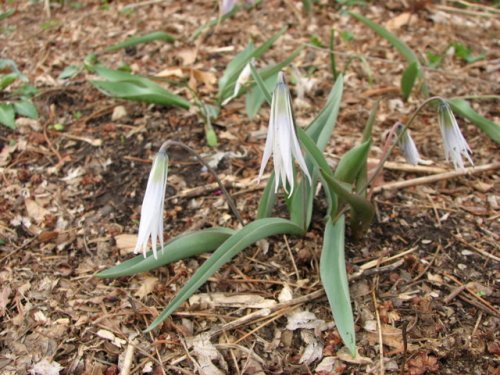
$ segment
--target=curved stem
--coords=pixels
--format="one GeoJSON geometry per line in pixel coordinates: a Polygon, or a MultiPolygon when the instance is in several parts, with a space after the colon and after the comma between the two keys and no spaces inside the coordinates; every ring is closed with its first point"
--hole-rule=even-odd
{"type": "Polygon", "coordinates": [[[186,150],[194,156],[202,165],[206,167],[209,172],[215,179],[220,188],[224,195],[229,206],[239,223],[240,223],[243,227],[244,223],[238,210],[231,196],[225,188],[222,182],[215,171],[210,166],[197,152],[190,147],[185,144],[181,142],[169,140],[162,144],[159,151],[165,153],[167,149],[171,146],[177,146],[182,148],[186,150]]]}
{"type": "MultiPolygon", "coordinates": [[[[384,151],[378,165],[377,165],[376,169],[372,174],[368,180],[365,187],[362,190],[366,189],[369,186],[382,170],[385,163],[389,157],[397,142],[393,141],[391,134],[387,138],[386,144],[384,146],[384,151]]],[[[443,97],[435,96],[425,100],[415,111],[410,118],[407,123],[403,125],[397,137],[398,140],[404,133],[412,124],[421,110],[428,104],[432,102],[437,100],[444,101],[443,97]]],[[[395,133],[392,131],[391,129],[391,133],[395,133]]]]}

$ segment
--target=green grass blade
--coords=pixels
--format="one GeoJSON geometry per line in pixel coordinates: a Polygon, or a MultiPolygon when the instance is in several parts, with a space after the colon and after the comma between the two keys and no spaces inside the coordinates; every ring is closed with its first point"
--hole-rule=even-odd
{"type": "Polygon", "coordinates": [[[497,143],[500,143],[500,126],[482,116],[472,109],[468,102],[462,99],[449,99],[448,102],[452,108],[454,112],[467,119],[470,121],[497,143]]]}
{"type": "Polygon", "coordinates": [[[161,31],[156,31],[158,32],[153,32],[146,35],[138,36],[134,36],[127,39],[122,42],[110,46],[105,49],[106,52],[110,52],[118,50],[123,48],[127,48],[135,46],[142,43],[147,43],[158,40],[163,41],[168,43],[172,43],[175,41],[175,37],[165,32],[161,31]]]}
{"type": "Polygon", "coordinates": [[[145,331],[148,332],[154,329],[173,313],[173,312],[204,284],[209,278],[236,255],[249,246],[259,240],[277,234],[303,234],[303,230],[293,223],[287,220],[278,218],[268,218],[257,220],[247,225],[240,230],[223,243],[195,273],[192,277],[172,300],[169,304],[145,331]]]}
{"type": "Polygon", "coordinates": [[[100,272],[95,276],[103,278],[113,278],[132,275],[142,272],[146,272],[167,264],[186,258],[213,251],[236,231],[225,228],[209,228],[195,232],[183,234],[171,240],[158,253],[158,258],[155,260],[152,250],[148,252],[145,257],[141,254],[124,262],[106,270],[100,272]]]}
{"type": "Polygon", "coordinates": [[[345,231],[345,219],[343,214],[334,224],[330,218],[326,224],[323,246],[320,261],[320,277],[328,299],[337,329],[345,345],[354,357],[356,353],[356,343],[353,314],[350,300],[348,280],[346,269],[344,249],[345,231]]]}

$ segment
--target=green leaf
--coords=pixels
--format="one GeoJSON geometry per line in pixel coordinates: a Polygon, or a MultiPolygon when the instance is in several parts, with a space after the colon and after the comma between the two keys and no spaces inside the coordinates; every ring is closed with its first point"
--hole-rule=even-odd
{"type": "Polygon", "coordinates": [[[338,164],[336,169],[334,173],[334,177],[339,180],[343,182],[349,183],[353,183],[358,175],[364,163],[366,163],[369,150],[372,142],[369,140],[355,147],[354,147],[343,155],[338,164]]]}
{"type": "Polygon", "coordinates": [[[331,29],[330,33],[329,46],[329,51],[330,67],[334,81],[335,79],[336,81],[338,74],[336,63],[335,52],[334,47],[335,49],[335,29],[331,29]]]}
{"type": "Polygon", "coordinates": [[[179,260],[215,250],[218,247],[228,238],[235,233],[233,230],[225,228],[209,228],[195,232],[183,234],[169,241],[158,253],[158,258],[155,260],[152,250],[148,252],[145,257],[141,254],[109,269],[97,273],[96,277],[107,278],[113,278],[132,275],[137,273],[150,271],[159,267],[179,260]]]}
{"type": "Polygon", "coordinates": [[[0,13],[0,21],[1,21],[11,16],[15,13],[15,9],[10,9],[4,12],[0,13]]]}
{"type": "Polygon", "coordinates": [[[13,103],[16,114],[17,113],[22,116],[34,119],[38,119],[38,112],[31,100],[21,100],[13,103]]]}
{"type": "Polygon", "coordinates": [[[262,94],[265,92],[272,92],[277,83],[278,74],[274,74],[276,75],[267,78],[264,82],[265,89],[261,88],[259,84],[252,88],[246,96],[246,111],[249,118],[252,119],[256,114],[266,99],[266,95],[262,94]]]}
{"type": "Polygon", "coordinates": [[[182,108],[189,109],[190,105],[187,101],[182,98],[159,87],[153,90],[149,85],[140,84],[135,81],[127,81],[115,82],[97,81],[93,80],[89,82],[106,95],[113,97],[130,100],[163,105],[174,105],[182,108]]]}
{"type": "Polygon", "coordinates": [[[354,235],[358,237],[367,230],[373,218],[375,212],[371,203],[363,197],[359,195],[351,193],[345,183],[333,177],[322,169],[321,172],[327,184],[328,188],[332,190],[341,200],[346,202],[351,206],[353,213],[351,222],[354,235]]]}
{"type": "Polygon", "coordinates": [[[259,88],[262,95],[268,103],[270,106],[272,103],[272,96],[271,92],[274,90],[268,90],[268,87],[267,87],[265,82],[260,74],[253,65],[250,65],[251,70],[251,74],[256,83],[256,86],[259,88]]]}
{"type": "Polygon", "coordinates": [[[472,109],[468,102],[462,99],[455,98],[448,101],[454,112],[467,119],[477,126],[481,130],[497,143],[500,143],[500,126],[482,116],[472,109]]]}
{"type": "Polygon", "coordinates": [[[262,195],[260,200],[256,217],[257,219],[261,219],[266,218],[271,216],[273,207],[276,200],[275,185],[274,187],[275,181],[275,175],[273,171],[269,178],[262,195]]]}
{"type": "Polygon", "coordinates": [[[0,123],[12,129],[15,129],[15,113],[13,105],[8,103],[0,103],[0,123]]]}
{"type": "Polygon", "coordinates": [[[275,41],[285,33],[286,28],[282,28],[279,32],[276,33],[263,43],[263,44],[256,48],[250,43],[248,47],[237,55],[228,65],[221,78],[219,81],[219,86],[218,101],[222,102],[231,95],[234,90],[234,86],[241,72],[244,68],[251,60],[253,58],[257,59],[261,56],[272,46],[275,41]]]}
{"type": "Polygon", "coordinates": [[[377,33],[380,36],[385,39],[390,43],[405,57],[407,61],[411,63],[416,62],[418,65],[419,63],[418,57],[408,45],[383,27],[367,18],[361,15],[354,12],[347,12],[353,17],[367,26],[377,33]]]}
{"type": "Polygon", "coordinates": [[[485,59],[485,54],[481,54],[476,56],[473,56],[471,48],[461,43],[456,42],[458,43],[452,43],[452,47],[453,47],[455,52],[455,56],[470,64],[485,59]]]}
{"type": "Polygon", "coordinates": [[[6,88],[16,81],[16,79],[20,76],[16,73],[11,73],[7,74],[4,74],[0,75],[0,91],[4,90],[6,88]]]}
{"type": "Polygon", "coordinates": [[[307,133],[316,144],[321,152],[324,150],[329,141],[336,124],[336,120],[339,112],[343,91],[343,75],[339,74],[331,91],[324,107],[320,113],[311,123],[306,130],[307,133]]]}
{"type": "Polygon", "coordinates": [[[81,68],[79,66],[75,65],[71,65],[64,68],[64,69],[60,74],[58,77],[58,79],[63,80],[71,78],[78,74],[81,68]]]}
{"type": "Polygon", "coordinates": [[[168,43],[172,43],[175,41],[175,37],[165,32],[161,31],[156,31],[158,32],[153,32],[145,35],[139,36],[135,36],[128,38],[122,42],[113,45],[106,48],[105,51],[107,52],[119,50],[119,49],[132,47],[142,43],[147,43],[158,40],[163,41],[168,43]]]}
{"type": "Polygon", "coordinates": [[[320,277],[328,299],[337,329],[345,345],[354,357],[356,353],[356,343],[354,321],[349,292],[348,276],[347,276],[344,251],[345,231],[345,219],[343,214],[334,224],[330,218],[326,224],[323,246],[320,261],[320,277]]]}
{"type": "Polygon", "coordinates": [[[419,74],[419,67],[418,63],[414,61],[414,62],[410,63],[408,67],[405,70],[402,76],[401,81],[401,89],[403,96],[403,101],[407,101],[411,93],[413,87],[419,74]]]}
{"type": "Polygon", "coordinates": [[[303,234],[303,230],[293,223],[287,220],[278,218],[267,218],[257,220],[247,225],[229,238],[205,261],[169,304],[151,324],[145,332],[151,331],[172,314],[183,303],[194,293],[216,272],[225,264],[229,262],[233,257],[252,244],[261,239],[278,234],[303,234]]]}

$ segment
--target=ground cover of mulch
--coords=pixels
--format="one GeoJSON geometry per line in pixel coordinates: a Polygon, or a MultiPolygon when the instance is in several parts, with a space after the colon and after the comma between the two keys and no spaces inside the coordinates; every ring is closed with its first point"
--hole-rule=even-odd
{"type": "MultiPolygon", "coordinates": [[[[190,374],[287,374],[384,373],[431,374],[499,374],[498,312],[499,206],[498,146],[469,122],[458,119],[477,166],[491,165],[482,172],[395,188],[388,184],[453,170],[444,160],[436,113],[428,107],[411,130],[424,159],[433,163],[412,169],[396,151],[375,186],[376,219],[366,237],[357,241],[348,233],[346,255],[359,352],[355,360],[344,350],[318,277],[325,205],[320,191],[311,227],[304,238],[276,236],[244,251],[224,267],[159,328],[150,333],[141,333],[209,255],[186,259],[145,274],[111,280],[98,279],[93,274],[132,256],[143,194],[152,158],[164,139],[183,141],[211,161],[235,198],[244,221],[253,221],[263,186],[255,184],[270,110],[266,104],[252,121],[246,115],[243,97],[224,107],[214,125],[220,142],[214,149],[206,145],[202,121],[196,112],[117,100],[102,95],[87,81],[92,75],[84,72],[67,81],[56,79],[63,69],[131,35],[163,30],[177,36],[175,44],[156,42],[98,56],[100,61],[113,68],[127,63],[136,73],[190,82],[208,103],[216,94],[218,80],[230,59],[252,39],[259,44],[285,25],[289,29],[258,62],[260,66],[281,60],[313,36],[327,46],[331,28],[337,29],[336,58],[341,69],[356,55],[346,73],[344,97],[333,138],[326,150],[331,163],[357,142],[373,104],[380,99],[371,160],[380,158],[384,134],[396,121],[404,121],[423,99],[417,95],[403,103],[398,87],[405,63],[396,51],[374,33],[340,11],[335,1],[320,1],[309,18],[302,13],[300,1],[264,1],[253,10],[240,12],[190,43],[188,35],[219,12],[214,1],[98,2],[51,2],[50,15],[42,2],[19,1],[1,6],[16,8],[15,14],[0,22],[0,56],[14,60],[39,91],[34,100],[41,114],[38,121],[19,119],[15,131],[0,126],[0,373],[5,374],[115,374],[119,373],[190,374]],[[124,5],[134,5],[131,11],[123,11],[124,5]]],[[[457,7],[449,1],[389,1],[351,8],[388,27],[422,56],[427,52],[440,53],[455,41],[472,47],[475,54],[485,53],[485,59],[469,64],[448,53],[439,67],[425,70],[432,94],[445,97],[498,94],[500,88],[499,14],[487,1],[468,8],[457,7]]],[[[212,178],[183,150],[171,149],[164,232],[169,239],[181,233],[214,226],[238,227],[212,178]]],[[[293,65],[317,81],[302,100],[294,102],[298,125],[306,125],[321,108],[332,85],[327,48],[317,43],[304,49],[293,65]]],[[[473,101],[475,110],[497,123],[500,116],[498,100],[473,101]]],[[[183,87],[166,85],[184,97],[191,95],[183,87]]],[[[285,215],[284,201],[280,199],[274,212],[285,215]]]]}

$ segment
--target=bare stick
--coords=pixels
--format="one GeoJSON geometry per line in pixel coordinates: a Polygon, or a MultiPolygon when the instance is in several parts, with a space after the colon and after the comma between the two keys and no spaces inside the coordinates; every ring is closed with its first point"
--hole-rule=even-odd
{"type": "Polygon", "coordinates": [[[486,171],[491,170],[495,170],[500,168],[500,162],[492,163],[480,166],[467,168],[466,169],[441,173],[429,176],[421,177],[409,180],[392,182],[373,188],[373,192],[375,193],[387,190],[391,190],[432,183],[437,181],[444,180],[467,175],[472,175],[480,173],[486,171]]]}
{"type": "Polygon", "coordinates": [[[238,210],[231,196],[226,189],[217,174],[203,158],[194,150],[192,148],[181,142],[173,141],[170,140],[163,143],[159,151],[166,153],[166,150],[171,146],[177,146],[182,148],[186,150],[194,156],[202,165],[206,167],[210,174],[212,174],[224,195],[228,204],[234,215],[241,225],[244,226],[244,223],[238,210]]]}

